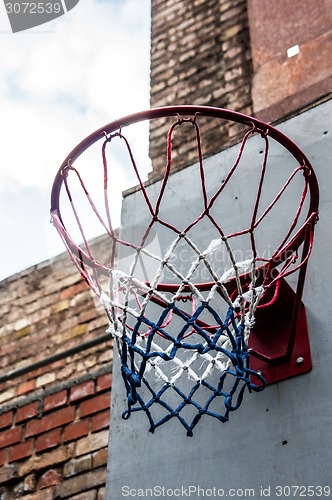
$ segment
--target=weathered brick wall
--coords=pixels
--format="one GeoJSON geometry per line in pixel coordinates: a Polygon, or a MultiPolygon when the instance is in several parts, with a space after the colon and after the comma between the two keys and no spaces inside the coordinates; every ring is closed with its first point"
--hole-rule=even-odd
{"type": "MultiPolygon", "coordinates": [[[[44,262],[6,279],[0,283],[0,316],[2,320],[0,328],[1,345],[0,350],[0,377],[4,374],[79,345],[105,333],[107,322],[105,314],[65,252],[51,262],[44,262]]],[[[112,359],[111,342],[82,351],[68,358],[57,361],[46,367],[33,370],[24,375],[0,384],[0,404],[23,394],[28,394],[36,389],[45,388],[56,382],[63,381],[79,376],[91,368],[95,369],[112,359]]],[[[99,238],[94,241],[98,247],[105,246],[107,239],[99,238]]]]}
{"type": "MultiPolygon", "coordinates": [[[[70,498],[74,499],[100,500],[104,498],[106,470],[112,360],[112,340],[106,340],[96,345],[38,368],[32,365],[43,359],[63,352],[105,335],[107,324],[106,316],[66,254],[62,254],[51,262],[44,262],[0,282],[0,337],[1,341],[0,360],[2,382],[0,386],[0,499],[7,500],[18,497],[27,500],[70,498]],[[26,373],[16,377],[18,369],[31,366],[26,373]],[[14,377],[5,377],[12,372],[14,377]]],[[[105,253],[107,240],[103,237],[95,240],[95,245],[105,253]]]]}
{"type": "MultiPolygon", "coordinates": [[[[256,116],[266,121],[274,121],[303,108],[331,92],[332,84],[332,29],[331,16],[332,0],[318,0],[314,2],[300,0],[272,2],[263,0],[152,0],[151,51],[151,107],[184,104],[208,105],[227,108],[256,116]],[[300,46],[298,54],[289,58],[286,50],[296,45],[300,46]]],[[[226,147],[243,133],[242,127],[218,120],[205,120],[200,119],[204,155],[209,156],[226,147]]],[[[166,164],[166,138],[171,120],[160,119],[150,123],[150,152],[153,168],[150,178],[154,180],[161,177],[166,164]]],[[[174,138],[174,170],[195,162],[197,158],[192,131],[187,127],[180,127],[174,138]]]]}
{"type": "MultiPolygon", "coordinates": [[[[151,71],[151,107],[181,104],[191,104],[224,107],[249,114],[252,112],[251,91],[251,57],[246,0],[152,0],[151,71]]],[[[203,140],[204,155],[210,155],[224,148],[239,133],[239,127],[230,123],[218,120],[206,121],[199,119],[203,140]]],[[[150,126],[150,151],[153,167],[152,178],[158,178],[165,166],[166,138],[170,120],[154,120],[150,126]]],[[[193,162],[196,158],[195,144],[190,145],[187,134],[188,128],[183,127],[177,134],[174,141],[174,168],[180,168],[193,162]]]]}
{"type": "Polygon", "coordinates": [[[332,19],[331,15],[332,5],[332,0],[317,0],[313,2],[309,0],[281,0],[274,2],[267,0],[253,0],[248,3],[250,26],[250,33],[254,71],[252,92],[254,111],[257,116],[267,121],[273,121],[293,112],[326,94],[331,92],[332,86],[332,19]],[[298,45],[298,49],[292,57],[288,57],[287,53],[288,49],[298,45]]]}
{"type": "Polygon", "coordinates": [[[83,382],[78,379],[36,392],[29,398],[21,399],[2,408],[0,418],[0,494],[2,499],[21,498],[28,500],[44,499],[48,500],[69,498],[87,500],[100,500],[104,498],[106,472],[111,378],[109,365],[105,365],[104,369],[86,375],[83,382]]]}

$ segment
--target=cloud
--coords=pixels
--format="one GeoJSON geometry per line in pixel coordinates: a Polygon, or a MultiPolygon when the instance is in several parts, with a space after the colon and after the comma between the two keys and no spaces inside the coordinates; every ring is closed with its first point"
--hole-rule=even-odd
{"type": "MultiPolygon", "coordinates": [[[[41,194],[35,197],[36,206],[30,205],[35,218],[31,218],[35,233],[36,225],[40,225],[40,233],[45,237],[39,213],[48,218],[49,207],[38,205],[49,194],[55,173],[63,160],[76,144],[96,129],[116,118],[147,108],[149,104],[149,44],[150,0],[110,0],[106,1],[83,0],[66,15],[36,29],[16,34],[2,34],[0,38],[1,65],[0,72],[0,195],[6,202],[6,221],[0,224],[0,231],[3,235],[10,218],[12,226],[19,227],[17,204],[24,198],[19,196],[24,192],[36,190],[41,194]],[[11,211],[9,199],[16,205],[11,211]]],[[[118,185],[120,190],[133,181],[115,149],[113,153],[118,185]]],[[[142,156],[147,154],[147,139],[145,130],[145,139],[140,131],[136,138],[137,148],[142,156]]],[[[22,206],[27,218],[30,206],[22,206]]],[[[11,233],[10,237],[12,244],[16,244],[11,233]]]]}

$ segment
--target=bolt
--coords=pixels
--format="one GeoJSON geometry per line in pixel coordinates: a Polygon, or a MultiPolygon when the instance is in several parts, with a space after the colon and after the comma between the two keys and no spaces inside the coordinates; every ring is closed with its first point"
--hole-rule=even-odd
{"type": "Polygon", "coordinates": [[[299,357],[296,359],[296,363],[299,365],[302,365],[304,363],[304,359],[303,357],[299,357]]]}

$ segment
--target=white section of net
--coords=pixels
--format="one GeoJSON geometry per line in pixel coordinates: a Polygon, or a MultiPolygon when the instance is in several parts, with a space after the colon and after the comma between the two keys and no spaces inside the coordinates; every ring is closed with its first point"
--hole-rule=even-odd
{"type": "Polygon", "coordinates": [[[167,384],[174,385],[184,375],[194,382],[207,380],[213,372],[222,373],[230,368],[232,361],[230,354],[234,346],[230,337],[237,338],[239,326],[244,330],[243,339],[246,344],[255,319],[255,310],[264,291],[263,286],[255,286],[256,262],[254,257],[237,263],[227,238],[220,238],[212,241],[204,251],[200,251],[195,243],[185,234],[179,234],[174,240],[162,257],[150,252],[147,248],[139,248],[135,251],[128,273],[115,269],[110,270],[109,291],[101,293],[100,299],[110,319],[109,331],[116,340],[121,354],[125,336],[136,349],[134,362],[136,373],[140,372],[142,359],[138,352],[163,354],[145,358],[144,376],[152,375],[167,384]],[[178,246],[183,240],[196,255],[185,275],[173,263],[178,246]],[[158,263],[153,279],[148,283],[135,276],[141,254],[158,263]],[[226,246],[231,266],[218,275],[209,259],[222,245],[226,246]],[[222,324],[211,315],[207,318],[203,316],[200,324],[200,316],[194,318],[199,327],[189,325],[191,318],[202,304],[209,304],[222,320],[222,324]],[[193,279],[196,272],[203,265],[211,278],[212,286],[204,293],[193,279]],[[176,285],[171,292],[158,289],[165,268],[173,275],[176,285]],[[223,350],[208,349],[208,352],[201,353],[194,346],[199,344],[205,348],[210,344],[200,333],[200,327],[212,342],[219,329],[216,345],[223,350]],[[181,309],[184,302],[189,303],[191,310],[183,311],[179,318],[172,309],[173,304],[181,309]],[[234,310],[235,324],[230,320],[225,328],[220,329],[230,308],[234,310]],[[173,349],[179,334],[182,342],[190,343],[190,348],[173,349]],[[229,294],[226,284],[233,281],[235,293],[229,294]],[[244,273],[247,277],[245,290],[240,282],[244,273]],[[141,322],[141,317],[148,318],[147,322],[141,322]]]}

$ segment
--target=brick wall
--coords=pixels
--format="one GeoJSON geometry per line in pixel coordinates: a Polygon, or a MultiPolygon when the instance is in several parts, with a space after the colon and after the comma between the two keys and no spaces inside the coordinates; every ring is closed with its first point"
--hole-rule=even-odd
{"type": "MultiPolygon", "coordinates": [[[[0,327],[1,346],[0,351],[0,376],[36,362],[50,356],[55,355],[93,339],[105,333],[107,320],[101,307],[95,299],[66,254],[62,254],[51,262],[44,262],[12,276],[0,283],[0,316],[2,320],[0,327]]],[[[47,367],[36,369],[31,369],[29,373],[0,384],[0,405],[24,394],[28,394],[37,389],[46,388],[56,382],[69,380],[83,374],[92,367],[94,369],[112,360],[111,342],[82,351],[72,356],[55,362],[47,367]]],[[[107,239],[100,238],[95,240],[95,245],[102,248],[107,244],[107,239]]]]}
{"type": "Polygon", "coordinates": [[[103,371],[88,374],[83,382],[76,379],[48,390],[42,390],[34,393],[30,399],[22,399],[2,409],[0,417],[0,493],[3,499],[20,497],[26,500],[66,498],[95,500],[104,498],[104,492],[106,472],[111,378],[107,364],[103,371]]]}
{"type": "MultiPolygon", "coordinates": [[[[5,280],[0,283],[0,313],[2,320],[0,328],[0,376],[3,380],[0,387],[0,499],[20,498],[27,500],[50,500],[63,498],[101,500],[104,496],[107,454],[112,362],[112,341],[104,337],[108,319],[66,254],[62,254],[51,262],[44,262],[23,271],[5,280]],[[105,339],[101,343],[72,354],[37,368],[35,364],[46,358],[74,349],[101,337],[105,339]],[[26,367],[27,373],[19,374],[26,367]]],[[[97,238],[94,243],[102,252],[107,253],[106,238],[97,238]]]]}
{"type": "MultiPolygon", "coordinates": [[[[152,0],[151,71],[151,107],[181,104],[192,104],[224,107],[249,114],[252,112],[251,91],[251,58],[246,0],[152,0]]],[[[203,140],[204,154],[207,156],[222,149],[237,135],[239,130],[237,126],[219,120],[205,121],[200,119],[203,140]]],[[[165,165],[166,137],[170,120],[154,120],[150,126],[150,151],[153,167],[152,178],[158,178],[165,165]]],[[[188,128],[183,127],[175,136],[174,145],[174,168],[180,168],[193,162],[196,158],[195,145],[190,146],[187,134],[188,128]]]]}
{"type": "MultiPolygon", "coordinates": [[[[227,108],[256,116],[268,122],[278,120],[292,113],[297,112],[325,96],[331,97],[332,79],[332,23],[331,18],[332,0],[301,0],[273,2],[266,0],[152,0],[151,49],[151,107],[184,104],[208,105],[227,108]],[[292,57],[288,57],[287,49],[299,45],[299,53],[292,57]]],[[[200,120],[204,155],[209,156],[228,146],[243,134],[243,129],[237,125],[217,120],[200,120]]],[[[150,177],[152,181],[161,177],[166,163],[166,137],[171,121],[167,119],[150,122],[150,152],[153,168],[150,177]]],[[[174,160],[172,168],[175,170],[195,162],[197,158],[191,128],[178,127],[174,140],[174,160]]]]}
{"type": "Polygon", "coordinates": [[[332,5],[332,0],[300,0],[271,2],[270,0],[253,0],[248,3],[250,26],[250,33],[254,71],[252,95],[255,114],[266,121],[272,121],[295,111],[331,91],[332,87],[332,19],[331,15],[332,5]],[[291,58],[287,54],[288,49],[295,46],[300,47],[291,58]]]}

